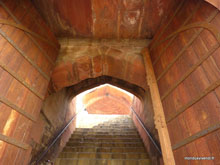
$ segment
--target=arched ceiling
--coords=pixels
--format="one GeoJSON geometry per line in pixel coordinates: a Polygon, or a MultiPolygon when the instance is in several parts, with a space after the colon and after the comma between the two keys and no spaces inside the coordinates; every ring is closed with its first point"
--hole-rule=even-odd
{"type": "Polygon", "coordinates": [[[38,10],[44,18],[50,27],[57,37],[75,37],[98,38],[152,38],[156,31],[162,20],[166,18],[169,12],[180,0],[32,0],[38,10]]]}
{"type": "Polygon", "coordinates": [[[133,95],[129,95],[126,93],[112,86],[108,85],[104,85],[93,90],[83,96],[83,103],[85,106],[89,114],[129,114],[131,105],[132,105],[133,95]]]}
{"type": "MultiPolygon", "coordinates": [[[[66,90],[67,92],[68,99],[71,100],[76,96],[81,93],[96,87],[100,85],[107,84],[109,84],[115,86],[124,90],[134,95],[139,99],[142,101],[146,95],[146,92],[149,92],[149,89],[144,89],[138,86],[127,81],[109,76],[107,76],[103,75],[95,78],[90,78],[83,80],[76,84],[65,88],[62,90],[66,90]]],[[[56,92],[55,90],[54,92],[56,92]]]]}

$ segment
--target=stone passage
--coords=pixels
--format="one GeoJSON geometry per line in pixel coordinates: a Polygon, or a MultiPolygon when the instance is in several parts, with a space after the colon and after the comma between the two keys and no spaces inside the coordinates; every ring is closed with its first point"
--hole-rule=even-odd
{"type": "Polygon", "coordinates": [[[68,143],[59,156],[56,160],[55,165],[118,165],[149,165],[151,164],[143,143],[129,115],[87,115],[82,122],[84,124],[78,126],[85,128],[77,128],[75,132],[72,135],[68,143]],[[89,120],[89,124],[87,127],[85,124],[85,120],[89,120]],[[100,122],[95,126],[92,121],[100,122]],[[88,128],[92,125],[92,128],[88,128]]]}

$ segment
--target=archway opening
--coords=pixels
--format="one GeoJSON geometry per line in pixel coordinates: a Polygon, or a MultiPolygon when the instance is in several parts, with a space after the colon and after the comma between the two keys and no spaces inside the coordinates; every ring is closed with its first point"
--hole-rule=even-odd
{"type": "Polygon", "coordinates": [[[124,90],[109,84],[104,84],[86,91],[76,96],[76,111],[81,113],[77,116],[76,127],[82,127],[91,128],[96,125],[97,125],[102,122],[104,122],[110,120],[115,117],[117,117],[120,115],[130,115],[131,112],[130,109],[131,108],[134,95],[124,90]]]}
{"type": "MultiPolygon", "coordinates": [[[[44,139],[51,139],[55,137],[64,126],[76,115],[78,111],[82,111],[87,110],[88,114],[98,115],[102,114],[109,114],[110,116],[117,115],[125,115],[132,119],[133,123],[135,124],[136,130],[141,137],[145,148],[149,155],[151,160],[157,161],[160,156],[154,146],[150,141],[140,124],[136,118],[131,112],[131,108],[136,112],[153,137],[159,142],[157,134],[154,126],[153,119],[153,112],[150,98],[149,91],[140,87],[130,83],[113,77],[107,76],[99,76],[101,77],[87,79],[82,81],[74,86],[67,87],[51,95],[46,99],[42,108],[41,114],[41,118],[43,118],[43,122],[51,129],[44,129],[42,133],[43,134],[41,139],[38,143],[42,145],[47,146],[49,140],[47,141],[44,139]]],[[[74,121],[52,149],[45,158],[46,159],[54,160],[65,147],[71,137],[71,134],[76,130],[76,119],[74,121]]],[[[78,116],[77,120],[80,120],[80,116],[78,116]]],[[[88,123],[89,123],[89,120],[84,120],[88,123]]]]}

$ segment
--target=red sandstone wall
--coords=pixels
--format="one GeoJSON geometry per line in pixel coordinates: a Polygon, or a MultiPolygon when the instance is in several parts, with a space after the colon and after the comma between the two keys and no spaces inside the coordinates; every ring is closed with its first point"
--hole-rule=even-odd
{"type": "Polygon", "coordinates": [[[220,131],[219,127],[220,115],[220,89],[219,85],[220,77],[220,53],[219,42],[216,37],[210,30],[201,28],[194,28],[180,33],[176,36],[157,46],[154,46],[161,41],[174,31],[184,26],[183,24],[188,25],[192,23],[205,22],[217,29],[217,33],[219,34],[220,20],[220,11],[204,1],[186,0],[176,15],[172,12],[169,18],[159,29],[150,47],[150,51],[153,64],[163,105],[170,136],[175,158],[176,164],[181,165],[188,164],[188,161],[183,158],[188,156],[201,157],[215,156],[215,160],[205,160],[201,161],[195,160],[189,162],[195,164],[220,164],[220,131]],[[209,129],[213,129],[211,132],[201,132],[203,130],[211,131],[209,129]],[[198,138],[194,135],[200,135],[203,133],[203,136],[198,138]],[[185,145],[179,145],[182,143],[185,145]]]}
{"type": "MultiPolygon", "coordinates": [[[[147,91],[142,101],[136,97],[135,96],[132,103],[132,107],[133,109],[137,114],[138,115],[145,126],[145,127],[149,132],[158,144],[159,142],[159,140],[157,130],[155,129],[154,122],[154,118],[152,104],[149,92],[147,91]]],[[[145,147],[149,154],[152,162],[155,165],[160,164],[160,162],[159,162],[161,157],[151,141],[150,140],[145,131],[137,119],[135,115],[136,114],[131,113],[131,116],[136,127],[144,143],[145,147]]]]}
{"type": "MultiPolygon", "coordinates": [[[[29,0],[18,1],[10,0],[3,0],[0,6],[0,19],[5,20],[22,25],[55,44],[53,46],[44,41],[17,28],[11,26],[0,24],[0,100],[0,133],[8,140],[17,140],[15,141],[9,142],[15,145],[0,141],[0,164],[27,164],[30,157],[31,150],[30,141],[31,143],[30,132],[34,122],[28,118],[31,118],[35,121],[38,117],[47,88],[53,66],[57,56],[59,47],[55,38],[34,8],[29,0]],[[16,146],[20,144],[22,146],[27,146],[29,149],[22,149],[16,146]]],[[[34,134],[36,135],[35,140],[39,139],[40,135],[34,134]]],[[[38,120],[37,123],[42,124],[38,120]]],[[[39,126],[39,130],[34,131],[41,131],[39,126]]]]}
{"type": "Polygon", "coordinates": [[[115,78],[120,79],[143,88],[144,90],[146,87],[146,83],[144,65],[141,54],[141,50],[148,45],[149,40],[124,40],[120,41],[114,40],[105,40],[77,39],[64,39],[60,40],[61,48],[59,56],[57,60],[55,68],[52,75],[52,79],[55,91],[57,91],[65,87],[71,86],[81,82],[82,81],[91,78],[97,78],[101,76],[109,76],[115,78]]]}
{"type": "MultiPolygon", "coordinates": [[[[69,139],[71,136],[76,127],[76,121],[75,119],[72,123],[67,129],[62,136],[61,139],[59,146],[61,147],[59,147],[59,151],[56,152],[59,153],[63,150],[62,149],[66,146],[66,144],[69,140],[69,139]]],[[[68,123],[72,118],[73,117],[76,115],[76,98],[75,96],[71,102],[70,101],[69,107],[69,111],[66,112],[65,121],[65,123],[68,123]]]]}
{"type": "MultiPolygon", "coordinates": [[[[68,94],[67,89],[63,89],[58,92],[50,95],[50,96],[46,98],[41,110],[40,117],[41,125],[37,123],[36,126],[37,128],[41,127],[41,131],[37,134],[43,133],[42,134],[41,138],[40,136],[36,142],[36,140],[32,141],[32,147],[33,145],[32,154],[32,162],[36,161],[39,157],[41,153],[47,149],[47,148],[72,118],[73,117],[75,116],[76,112],[76,99],[71,99],[68,94]]],[[[61,152],[66,143],[75,129],[75,119],[68,128],[55,144],[49,151],[42,161],[48,160],[52,160],[58,156],[59,152],[61,152]]]]}

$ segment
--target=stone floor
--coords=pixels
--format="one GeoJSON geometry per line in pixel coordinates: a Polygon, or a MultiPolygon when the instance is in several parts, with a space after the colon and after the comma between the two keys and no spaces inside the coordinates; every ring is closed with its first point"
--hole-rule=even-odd
{"type": "Polygon", "coordinates": [[[56,160],[55,165],[146,165],[151,164],[147,153],[144,147],[144,145],[129,115],[91,115],[85,114],[83,119],[83,115],[79,116],[80,122],[77,123],[77,129],[72,135],[69,141],[66,146],[60,154],[56,160]]]}

